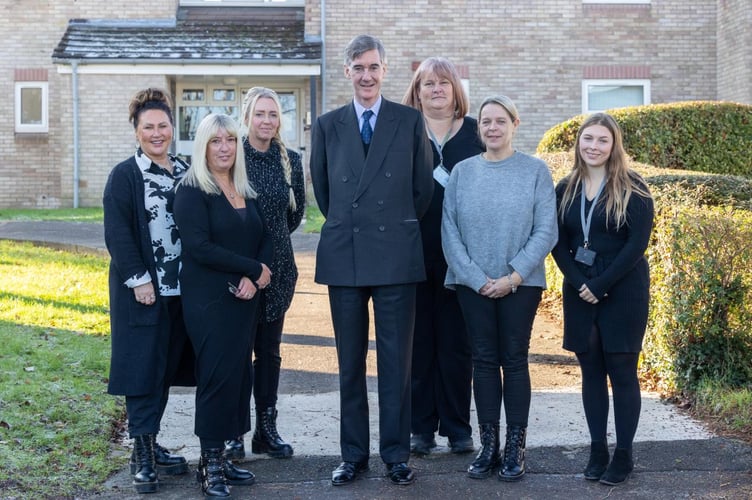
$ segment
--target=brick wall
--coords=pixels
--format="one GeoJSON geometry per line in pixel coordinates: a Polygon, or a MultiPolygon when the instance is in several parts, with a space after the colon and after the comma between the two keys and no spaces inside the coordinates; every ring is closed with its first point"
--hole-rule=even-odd
{"type": "MultiPolygon", "coordinates": [[[[532,152],[546,129],[581,112],[581,80],[588,75],[650,75],[653,103],[695,99],[729,99],[752,103],[752,42],[750,0],[653,0],[650,5],[583,5],[580,0],[540,0],[533,2],[486,0],[379,0],[368,4],[346,0],[327,0],[326,46],[327,60],[323,77],[327,99],[316,108],[322,113],[348,102],[353,92],[349,81],[343,77],[342,52],[349,39],[363,31],[380,37],[386,45],[389,67],[383,90],[385,97],[400,101],[411,76],[415,62],[434,55],[444,55],[463,67],[470,82],[471,114],[476,113],[480,101],[490,94],[505,93],[516,101],[522,121],[515,144],[519,150],[532,152]]],[[[174,19],[178,0],[129,0],[58,2],[43,0],[7,0],[3,6],[0,30],[6,37],[0,48],[0,95],[4,96],[4,109],[12,111],[14,79],[29,72],[47,72],[49,82],[50,126],[49,134],[15,135],[12,119],[0,124],[0,207],[41,207],[72,206],[73,178],[71,75],[59,74],[50,57],[71,18],[104,19],[174,19]]],[[[167,85],[164,76],[112,76],[80,74],[81,103],[80,205],[99,205],[106,176],[113,164],[131,153],[135,143],[127,115],[127,101],[136,90],[148,85],[167,85]]],[[[320,1],[310,0],[306,4],[306,35],[320,36],[320,1]]]]}
{"type": "Polygon", "coordinates": [[[386,46],[389,68],[382,92],[390,99],[400,100],[412,75],[412,63],[436,54],[468,66],[472,115],[485,96],[501,93],[510,96],[518,105],[521,123],[515,143],[519,150],[533,152],[544,132],[557,123],[581,112],[581,83],[586,67],[639,66],[650,72],[653,102],[716,98],[716,4],[705,0],[653,0],[651,5],[584,5],[578,0],[541,0],[534,2],[500,2],[496,0],[426,0],[411,2],[384,0],[354,8],[349,0],[327,0],[326,50],[327,101],[323,110],[330,110],[348,101],[353,90],[342,74],[342,50],[351,38],[362,32],[380,37],[386,46]]]}
{"type": "Polygon", "coordinates": [[[728,100],[752,104],[752,29],[752,0],[718,0],[718,95],[719,99],[728,100]]]}
{"type": "MultiPolygon", "coordinates": [[[[157,1],[137,0],[86,0],[55,2],[44,0],[8,0],[3,3],[0,25],[3,41],[0,45],[0,94],[6,118],[0,124],[0,207],[34,208],[72,206],[73,190],[71,76],[59,74],[50,56],[72,18],[100,18],[111,19],[134,18],[174,18],[178,0],[157,1]],[[29,73],[38,75],[46,73],[49,87],[49,134],[16,134],[14,127],[14,81],[28,78],[29,73]]],[[[81,206],[101,205],[102,175],[112,163],[108,150],[117,150],[121,156],[124,146],[133,144],[132,131],[123,145],[123,133],[116,130],[124,123],[127,134],[127,100],[132,93],[128,89],[139,82],[136,77],[119,82],[109,79],[97,82],[100,88],[94,89],[83,76],[81,92],[101,94],[102,102],[95,102],[95,109],[84,106],[80,118],[96,125],[92,128],[81,127],[81,206]]]]}

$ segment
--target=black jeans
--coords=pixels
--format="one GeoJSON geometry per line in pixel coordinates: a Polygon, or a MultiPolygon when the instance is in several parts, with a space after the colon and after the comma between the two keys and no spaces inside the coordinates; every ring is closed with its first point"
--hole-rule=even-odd
{"type": "Polygon", "coordinates": [[[529,344],[533,324],[542,293],[541,287],[519,287],[516,293],[497,299],[487,298],[464,286],[457,286],[457,294],[470,337],[472,347],[474,392],[479,424],[499,423],[501,406],[503,400],[507,425],[527,426],[531,395],[531,386],[528,363],[529,344]]]}

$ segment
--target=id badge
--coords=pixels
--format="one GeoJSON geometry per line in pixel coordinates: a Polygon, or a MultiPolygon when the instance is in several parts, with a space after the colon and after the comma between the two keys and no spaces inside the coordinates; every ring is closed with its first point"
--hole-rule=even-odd
{"type": "Polygon", "coordinates": [[[433,177],[441,186],[445,188],[448,182],[450,174],[444,166],[440,163],[433,171],[433,177]]]}
{"type": "Polygon", "coordinates": [[[587,266],[593,266],[596,255],[596,252],[587,248],[581,246],[577,248],[575,257],[575,261],[583,264],[587,266]]]}

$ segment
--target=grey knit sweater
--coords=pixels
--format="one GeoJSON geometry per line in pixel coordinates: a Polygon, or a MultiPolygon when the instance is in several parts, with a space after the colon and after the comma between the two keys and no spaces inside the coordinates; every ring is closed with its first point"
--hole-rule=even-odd
{"type": "Polygon", "coordinates": [[[522,286],[546,287],[544,260],[557,241],[556,199],[553,182],[547,165],[540,159],[515,151],[511,157],[499,162],[487,161],[479,155],[467,159],[455,165],[445,191],[442,222],[442,244],[448,267],[445,284],[449,289],[461,284],[477,291],[486,283],[487,278],[495,279],[516,271],[523,277],[522,286]]]}

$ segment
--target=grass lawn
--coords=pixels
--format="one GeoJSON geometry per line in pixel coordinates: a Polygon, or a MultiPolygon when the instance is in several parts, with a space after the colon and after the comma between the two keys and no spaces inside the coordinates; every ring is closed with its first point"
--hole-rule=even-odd
{"type": "Polygon", "coordinates": [[[126,458],[113,458],[112,434],[124,417],[124,407],[119,399],[105,393],[109,367],[109,322],[107,288],[107,259],[58,251],[25,244],[0,241],[0,346],[0,441],[0,498],[73,498],[81,493],[95,491],[111,473],[123,467],[126,458]]]}
{"type": "Polygon", "coordinates": [[[103,212],[102,208],[82,208],[74,209],[0,209],[0,220],[47,220],[79,222],[103,222],[103,212]]]}

